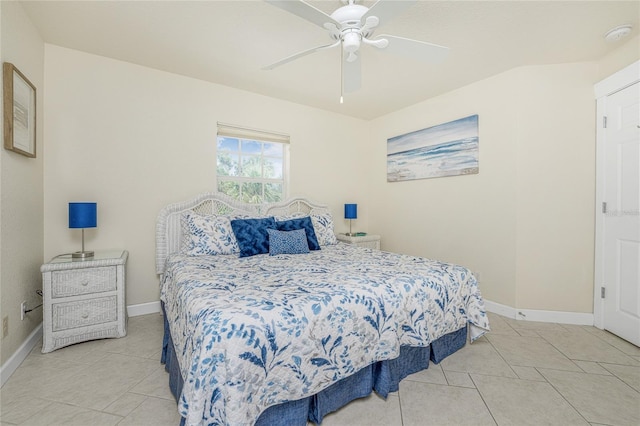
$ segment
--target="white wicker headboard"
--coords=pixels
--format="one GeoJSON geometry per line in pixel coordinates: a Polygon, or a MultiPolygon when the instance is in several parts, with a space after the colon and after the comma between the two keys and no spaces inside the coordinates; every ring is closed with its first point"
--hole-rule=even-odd
{"type": "Polygon", "coordinates": [[[298,212],[308,214],[319,211],[328,211],[328,206],[315,203],[304,198],[294,198],[280,203],[249,204],[240,202],[224,194],[218,193],[204,193],[190,200],[168,205],[162,209],[158,215],[156,223],[156,274],[164,273],[165,263],[168,256],[180,250],[182,239],[182,233],[181,218],[183,213],[194,212],[203,215],[248,215],[253,217],[274,216],[281,216],[298,212]]]}

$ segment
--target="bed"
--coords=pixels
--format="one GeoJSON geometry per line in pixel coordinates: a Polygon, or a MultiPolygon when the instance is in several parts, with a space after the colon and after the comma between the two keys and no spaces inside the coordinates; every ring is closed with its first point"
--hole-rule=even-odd
{"type": "Polygon", "coordinates": [[[182,424],[277,425],[306,425],[308,421],[321,424],[323,416],[374,391],[383,397],[397,390],[401,379],[440,361],[490,329],[477,283],[469,269],[453,264],[348,245],[337,241],[329,208],[300,197],[280,203],[256,205],[240,203],[222,194],[206,193],[185,202],[168,205],[159,212],[156,228],[156,264],[161,286],[161,301],[165,326],[162,359],[169,374],[169,386],[178,403],[182,424]]]}

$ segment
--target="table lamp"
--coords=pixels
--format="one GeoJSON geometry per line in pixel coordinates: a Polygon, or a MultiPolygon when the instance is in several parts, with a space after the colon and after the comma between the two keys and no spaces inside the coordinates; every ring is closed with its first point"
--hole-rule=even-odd
{"type": "Polygon", "coordinates": [[[352,221],[353,219],[357,219],[357,204],[345,204],[344,215],[345,219],[349,219],[350,228],[349,233],[345,234],[348,236],[353,236],[357,235],[352,232],[352,221]]]}
{"type": "Polygon", "coordinates": [[[72,258],[77,259],[86,259],[94,256],[94,251],[85,251],[84,238],[84,228],[93,228],[97,226],[97,203],[93,202],[69,202],[69,228],[82,228],[82,251],[72,253],[72,258]]]}

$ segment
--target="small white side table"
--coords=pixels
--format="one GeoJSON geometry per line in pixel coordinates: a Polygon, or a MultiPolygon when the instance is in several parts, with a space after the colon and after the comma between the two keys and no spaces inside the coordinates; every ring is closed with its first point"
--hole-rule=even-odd
{"type": "Polygon", "coordinates": [[[95,339],[123,337],[126,333],[125,281],[128,252],[123,250],[111,250],[109,251],[96,251],[94,257],[86,260],[72,259],[70,254],[56,257],[41,267],[43,278],[43,345],[42,352],[46,353],[72,344],[95,339]]]}
{"type": "Polygon", "coordinates": [[[378,235],[372,235],[368,234],[363,236],[350,236],[343,234],[338,234],[337,239],[341,242],[358,246],[380,250],[380,243],[381,237],[378,235]]]}

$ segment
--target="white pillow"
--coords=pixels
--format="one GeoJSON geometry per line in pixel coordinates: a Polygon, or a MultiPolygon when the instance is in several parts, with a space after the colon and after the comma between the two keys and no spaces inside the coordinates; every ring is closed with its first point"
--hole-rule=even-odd
{"type": "Polygon", "coordinates": [[[331,212],[327,210],[314,210],[310,215],[317,239],[320,246],[333,245],[337,244],[338,242],[334,232],[334,226],[331,212]]]}
{"type": "Polygon", "coordinates": [[[240,250],[231,226],[229,216],[206,216],[186,213],[182,218],[183,238],[182,253],[195,256],[202,255],[219,255],[238,254],[240,250]]]}
{"type": "Polygon", "coordinates": [[[289,213],[285,215],[275,216],[274,217],[274,218],[277,222],[289,220],[308,216],[310,215],[302,212],[295,212],[293,213],[289,213]]]}

